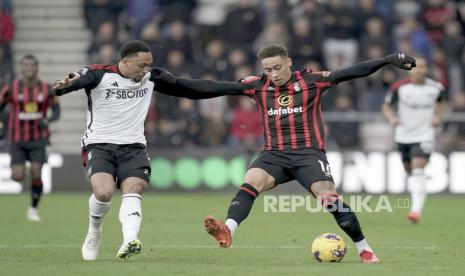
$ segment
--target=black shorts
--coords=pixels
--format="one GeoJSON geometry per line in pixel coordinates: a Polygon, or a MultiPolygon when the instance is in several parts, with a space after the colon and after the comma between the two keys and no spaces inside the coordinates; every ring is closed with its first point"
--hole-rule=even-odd
{"type": "Polygon", "coordinates": [[[122,145],[102,143],[103,144],[91,144],[83,148],[81,154],[83,166],[87,169],[87,173],[89,178],[96,173],[102,172],[112,174],[116,182],[117,188],[120,188],[121,183],[128,177],[138,177],[149,183],[151,172],[150,159],[146,151],[145,145],[139,143],[122,145]]]}
{"type": "Polygon", "coordinates": [[[329,181],[334,182],[330,171],[330,169],[325,152],[312,149],[304,149],[300,150],[272,151],[264,151],[260,153],[256,160],[253,161],[249,168],[260,168],[264,170],[269,174],[274,177],[276,185],[292,180],[296,180],[306,189],[310,191],[310,187],[314,182],[321,181],[329,181]]]}
{"type": "Polygon", "coordinates": [[[402,161],[405,163],[409,163],[413,157],[422,157],[428,159],[433,151],[435,145],[431,142],[423,142],[421,143],[414,143],[406,144],[398,143],[398,149],[401,153],[402,157],[402,161]]]}
{"type": "Polygon", "coordinates": [[[15,143],[9,144],[9,151],[11,158],[11,165],[23,164],[27,161],[38,163],[42,163],[40,164],[46,163],[47,158],[46,153],[46,149],[47,141],[31,141],[29,142],[25,142],[15,143]]]}

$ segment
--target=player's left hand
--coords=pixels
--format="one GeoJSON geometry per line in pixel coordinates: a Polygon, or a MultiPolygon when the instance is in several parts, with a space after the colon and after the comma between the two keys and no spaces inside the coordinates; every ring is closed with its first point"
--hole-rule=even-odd
{"type": "Polygon", "coordinates": [[[38,125],[39,129],[45,129],[48,125],[48,120],[46,119],[39,119],[38,121],[38,125]]]}
{"type": "Polygon", "coordinates": [[[397,53],[395,54],[391,54],[385,57],[387,63],[391,64],[401,69],[407,70],[411,70],[414,67],[416,67],[416,60],[413,58],[403,53],[397,53]]]}
{"type": "Polygon", "coordinates": [[[157,67],[153,67],[151,70],[151,80],[155,81],[161,81],[173,84],[177,83],[176,82],[176,77],[168,71],[166,69],[157,67]]]}

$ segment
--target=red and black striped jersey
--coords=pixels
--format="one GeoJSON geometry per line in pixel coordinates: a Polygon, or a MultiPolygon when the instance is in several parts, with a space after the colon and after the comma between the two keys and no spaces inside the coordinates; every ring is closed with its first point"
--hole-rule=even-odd
{"type": "Polygon", "coordinates": [[[254,97],[260,107],[264,132],[265,143],[262,150],[282,150],[303,149],[310,148],[320,150],[325,150],[324,133],[324,126],[323,115],[321,109],[321,101],[322,93],[335,84],[330,71],[317,72],[313,72],[309,69],[303,69],[305,70],[292,72],[291,79],[285,84],[281,86],[276,85],[264,74],[260,76],[246,78],[240,82],[244,85],[243,93],[254,97]]]}
{"type": "Polygon", "coordinates": [[[0,111],[4,106],[9,105],[8,130],[8,139],[9,143],[14,143],[34,141],[47,140],[49,136],[49,130],[48,126],[44,121],[46,118],[48,109],[53,103],[53,95],[50,87],[45,81],[37,80],[33,87],[26,86],[23,81],[19,79],[15,79],[10,83],[5,84],[0,91],[0,111]]]}

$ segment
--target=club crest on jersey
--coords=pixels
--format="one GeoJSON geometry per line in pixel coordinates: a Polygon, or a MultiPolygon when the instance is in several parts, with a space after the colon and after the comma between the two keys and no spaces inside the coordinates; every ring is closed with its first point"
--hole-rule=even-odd
{"type": "Polygon", "coordinates": [[[301,88],[298,82],[297,82],[295,83],[294,84],[294,88],[293,86],[294,91],[298,92],[301,91],[301,88]]]}

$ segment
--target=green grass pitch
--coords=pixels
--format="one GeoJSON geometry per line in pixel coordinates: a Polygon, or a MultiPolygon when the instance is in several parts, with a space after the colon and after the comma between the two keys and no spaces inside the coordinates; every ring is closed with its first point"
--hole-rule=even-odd
{"type": "MultiPolygon", "coordinates": [[[[102,244],[98,261],[86,262],[81,260],[81,245],[87,229],[87,206],[88,194],[62,194],[56,193],[44,197],[41,208],[42,223],[27,222],[25,216],[29,195],[0,195],[0,275],[198,275],[436,275],[465,275],[465,223],[463,213],[465,202],[464,196],[436,195],[428,198],[421,223],[417,225],[410,225],[405,218],[408,209],[396,209],[391,213],[357,213],[365,234],[381,261],[380,265],[362,265],[350,239],[337,227],[330,213],[309,213],[302,209],[295,213],[264,213],[262,197],[257,200],[250,216],[241,226],[234,237],[233,248],[221,250],[203,228],[203,215],[210,214],[223,218],[233,193],[193,194],[145,194],[143,201],[143,220],[140,237],[143,244],[142,253],[126,261],[120,261],[115,256],[122,238],[118,216],[120,197],[114,196],[112,208],[105,218],[102,244]],[[310,244],[315,236],[326,232],[335,232],[344,238],[349,247],[346,255],[341,263],[317,263],[311,256],[310,244]]],[[[390,203],[407,196],[389,196],[390,203]]]]}

